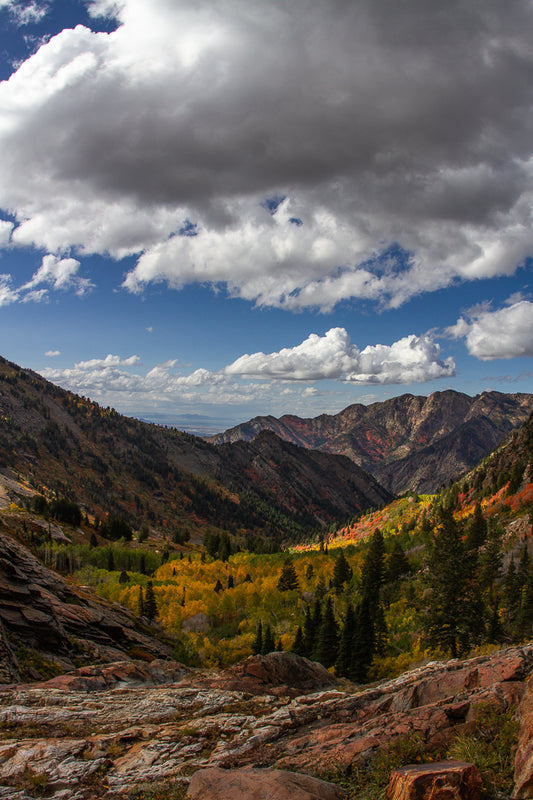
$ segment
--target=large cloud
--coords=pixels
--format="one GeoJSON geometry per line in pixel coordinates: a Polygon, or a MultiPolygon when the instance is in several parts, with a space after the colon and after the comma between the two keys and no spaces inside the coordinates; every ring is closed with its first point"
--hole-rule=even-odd
{"type": "Polygon", "coordinates": [[[528,0],[514,2],[453,0],[441,6],[416,0],[362,0],[356,4],[338,0],[272,0],[268,3],[152,0],[101,1],[92,5],[94,13],[116,13],[120,25],[113,33],[95,33],[81,26],[56,35],[0,86],[0,206],[15,212],[19,224],[11,238],[18,244],[34,244],[58,255],[72,248],[79,253],[139,254],[139,262],[126,278],[125,287],[138,292],[155,280],[177,287],[192,281],[224,283],[233,295],[290,308],[316,306],[327,309],[346,297],[365,297],[398,306],[413,294],[449,285],[454,280],[510,274],[533,252],[532,200],[533,142],[530,133],[533,122],[533,8],[528,0]],[[272,215],[261,203],[274,196],[288,198],[272,215]],[[397,242],[411,258],[389,249],[389,258],[377,257],[397,242]]]}
{"type": "Polygon", "coordinates": [[[294,386],[299,382],[307,384],[328,379],[357,384],[389,384],[423,382],[454,376],[455,365],[452,358],[441,359],[439,346],[427,335],[419,337],[411,335],[389,346],[373,345],[361,351],[351,343],[345,328],[333,328],[322,337],[312,334],[299,345],[270,354],[258,353],[243,356],[216,373],[200,367],[189,374],[181,373],[176,359],[172,359],[145,371],[137,354],[124,358],[114,354],[78,362],[71,368],[43,368],[40,373],[55,383],[108,405],[117,402],[121,408],[138,408],[143,403],[149,403],[151,407],[181,403],[233,404],[240,405],[256,400],[288,404],[294,414],[309,409],[309,401],[320,396],[315,386],[294,386]],[[280,382],[286,383],[280,391],[280,382]]]}
{"type": "Polygon", "coordinates": [[[456,373],[453,358],[441,359],[440,348],[429,336],[418,337],[412,334],[390,345],[371,345],[361,350],[351,343],[347,331],[343,328],[332,328],[322,337],[312,334],[299,345],[269,354],[259,353],[243,355],[225,369],[227,374],[244,376],[257,379],[271,379],[295,381],[313,381],[327,379],[337,379],[360,384],[409,384],[415,382],[427,382],[437,378],[451,377],[456,373]]]}
{"type": "Polygon", "coordinates": [[[499,358],[507,359],[523,356],[533,356],[533,303],[526,300],[521,300],[501,309],[495,310],[484,308],[472,311],[466,320],[463,316],[448,332],[456,338],[465,338],[469,353],[483,360],[491,360],[499,358]]]}

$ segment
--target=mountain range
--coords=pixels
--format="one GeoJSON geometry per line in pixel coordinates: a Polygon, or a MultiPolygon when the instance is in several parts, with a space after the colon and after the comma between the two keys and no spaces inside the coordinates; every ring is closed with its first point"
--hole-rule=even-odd
{"type": "Polygon", "coordinates": [[[533,409],[533,395],[521,393],[507,394],[491,391],[473,397],[447,389],[425,397],[407,394],[370,405],[353,404],[337,414],[305,419],[292,415],[285,415],[278,419],[272,416],[260,416],[207,439],[216,445],[253,440],[261,431],[268,430],[285,440],[303,447],[346,456],[372,475],[391,493],[399,494],[409,490],[420,492],[432,492],[474,466],[497,447],[511,430],[526,420],[533,409]]]}
{"type": "Polygon", "coordinates": [[[323,526],[388,502],[392,495],[346,456],[306,450],[267,432],[250,442],[217,447],[187,433],[130,418],[57,387],[35,373],[0,358],[0,468],[25,474],[34,486],[78,502],[86,513],[104,519],[107,512],[121,517],[137,528],[144,522],[168,534],[177,528],[195,540],[207,525],[232,532],[250,530],[273,535],[295,535],[309,529],[323,526]]]}

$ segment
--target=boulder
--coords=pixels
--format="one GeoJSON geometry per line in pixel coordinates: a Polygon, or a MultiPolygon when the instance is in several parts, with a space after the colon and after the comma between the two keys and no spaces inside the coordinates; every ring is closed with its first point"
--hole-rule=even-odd
{"type": "Polygon", "coordinates": [[[228,670],[226,674],[233,686],[252,693],[282,693],[294,695],[300,693],[311,692],[337,684],[336,679],[320,664],[314,662],[290,652],[275,652],[265,655],[253,655],[228,670]]]}
{"type": "Polygon", "coordinates": [[[197,771],[192,777],[187,797],[193,800],[251,800],[341,800],[346,794],[337,786],[309,776],[287,771],[271,769],[244,769],[226,770],[218,768],[209,768],[197,771]]]}
{"type": "Polygon", "coordinates": [[[479,800],[482,781],[477,767],[470,763],[455,761],[445,761],[419,765],[412,765],[396,769],[392,772],[386,794],[387,800],[479,800]]]}

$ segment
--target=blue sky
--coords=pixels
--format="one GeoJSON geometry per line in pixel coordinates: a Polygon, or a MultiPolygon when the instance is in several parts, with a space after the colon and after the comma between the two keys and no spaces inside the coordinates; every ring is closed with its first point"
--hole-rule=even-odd
{"type": "Polygon", "coordinates": [[[418,2],[312,0],[260,3],[178,0],[0,1],[0,354],[66,387],[125,413],[208,432],[260,414],[313,416],[406,393],[425,394],[449,388],[473,394],[486,390],[533,392],[532,193],[533,161],[533,11],[529,2],[476,4],[459,0],[434,8],[418,2]]]}

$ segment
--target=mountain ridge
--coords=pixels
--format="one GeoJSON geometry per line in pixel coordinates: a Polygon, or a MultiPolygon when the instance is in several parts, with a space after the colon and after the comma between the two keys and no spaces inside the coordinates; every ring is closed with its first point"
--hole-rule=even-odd
{"type": "Polygon", "coordinates": [[[297,458],[291,443],[261,441],[238,447],[238,459],[230,448],[220,449],[191,434],[130,418],[55,386],[37,374],[0,358],[0,467],[27,474],[34,484],[80,503],[86,512],[103,519],[108,512],[119,515],[137,528],[143,519],[167,535],[177,526],[198,538],[205,524],[234,532],[245,528],[280,534],[324,525],[390,500],[390,493],[378,487],[373,477],[366,478],[358,466],[341,456],[323,453],[315,457],[302,449],[297,458]],[[310,510],[305,488],[318,487],[336,501],[323,502],[317,514],[310,510]],[[302,490],[291,498],[285,490],[289,471],[302,490]],[[252,470],[253,463],[264,463],[269,460],[269,469],[252,470]],[[338,499],[341,511],[334,505],[338,499]]]}
{"type": "Polygon", "coordinates": [[[406,394],[367,406],[352,404],[335,415],[322,414],[314,418],[302,418],[292,415],[257,417],[205,440],[218,445],[253,439],[261,430],[268,429],[280,437],[298,445],[328,452],[347,455],[395,495],[409,490],[431,492],[473,466],[495,448],[511,430],[525,420],[533,408],[533,395],[522,393],[507,394],[491,391],[473,397],[453,390],[444,390],[425,397],[406,394]]]}

